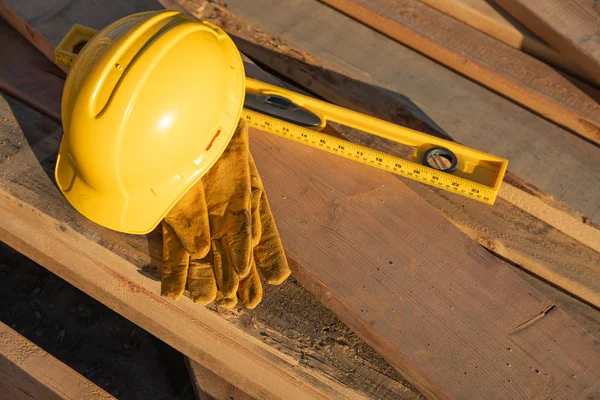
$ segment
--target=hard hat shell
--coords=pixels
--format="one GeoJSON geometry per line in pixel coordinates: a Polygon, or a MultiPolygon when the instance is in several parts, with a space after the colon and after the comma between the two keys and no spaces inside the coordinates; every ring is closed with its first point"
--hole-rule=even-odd
{"type": "Polygon", "coordinates": [[[134,14],[117,21],[103,29],[86,44],[68,74],[62,98],[62,115],[64,132],[55,172],[58,187],[73,207],[90,220],[108,228],[126,233],[143,234],[152,231],[176,203],[208,170],[222,154],[230,140],[241,115],[245,90],[244,71],[240,54],[230,37],[219,28],[207,22],[200,22],[177,12],[160,11],[134,14]]]}

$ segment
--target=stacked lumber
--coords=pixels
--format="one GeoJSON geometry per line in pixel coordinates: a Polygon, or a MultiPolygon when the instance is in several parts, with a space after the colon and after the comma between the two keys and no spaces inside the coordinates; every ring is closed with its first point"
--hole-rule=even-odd
{"type": "Polygon", "coordinates": [[[600,107],[596,101],[599,97],[597,91],[582,82],[574,83],[546,64],[469,27],[422,3],[418,0],[321,0],[369,26],[414,49],[551,120],[571,130],[595,143],[600,145],[600,107]]]}
{"type": "Polygon", "coordinates": [[[560,54],[509,14],[503,11],[495,2],[486,0],[420,0],[424,3],[446,14],[499,40],[508,45],[531,55],[554,66],[566,71],[579,78],[590,81],[588,74],[575,63],[560,54]]]}
{"type": "MultiPolygon", "coordinates": [[[[296,280],[320,302],[321,306],[292,282],[269,292],[259,310],[232,313],[195,306],[188,297],[177,303],[159,297],[157,274],[160,262],[160,237],[155,233],[143,237],[118,234],[93,225],[71,209],[49,179],[60,139],[60,129],[55,122],[12,100],[1,103],[0,130],[6,139],[0,145],[0,238],[202,364],[204,376],[218,375],[226,379],[218,384],[226,391],[242,390],[254,397],[292,398],[419,397],[381,363],[375,374],[365,373],[352,362],[349,374],[338,366],[348,361],[334,352],[328,362],[319,357],[323,345],[311,338],[331,328],[322,319],[329,309],[426,396],[433,398],[515,398],[545,396],[560,398],[600,396],[600,347],[578,306],[572,308],[536,289],[493,253],[524,267],[596,305],[600,303],[598,296],[598,230],[585,219],[600,212],[592,202],[593,194],[578,198],[565,187],[580,166],[590,181],[598,180],[594,146],[523,110],[514,135],[524,137],[536,146],[536,127],[551,127],[548,142],[560,137],[566,153],[579,157],[556,183],[542,180],[544,167],[534,167],[523,151],[516,161],[527,181],[510,174],[499,203],[493,209],[397,178],[251,129],[251,149],[265,185],[296,280]],[[304,347],[290,326],[303,325],[309,345],[304,347]],[[561,193],[558,201],[529,183],[561,193]]],[[[457,131],[432,122],[415,103],[389,90],[389,83],[365,84],[365,73],[357,73],[353,62],[315,58],[243,23],[223,7],[201,2],[163,0],[162,5],[186,10],[199,17],[216,20],[234,35],[240,49],[291,80],[336,103],[463,142],[479,139],[492,148],[507,138],[491,138],[487,125],[476,126],[477,135],[454,137],[457,131]]],[[[65,3],[59,0],[40,2],[35,9],[16,0],[1,0],[0,13],[51,60],[54,47],[74,22],[99,28],[131,12],[160,8],[152,0],[138,0],[117,5],[100,4],[92,0],[65,3]]],[[[261,26],[300,35],[300,29],[289,29],[303,12],[311,16],[304,21],[319,24],[318,18],[335,18],[314,1],[295,0],[286,4],[288,19],[284,19],[280,2],[261,0],[256,3],[230,2],[230,6],[266,20],[261,26]]],[[[568,115],[559,124],[594,115],[594,108],[584,108],[595,91],[583,84],[584,94],[556,74],[549,77],[574,100],[569,106],[551,91],[538,91],[534,81],[524,93],[552,112],[545,116],[556,121],[560,110],[568,115]]],[[[3,85],[26,104],[56,118],[60,113],[56,99],[64,78],[58,73],[39,81],[43,91],[14,79],[4,82],[14,68],[0,70],[3,85]]],[[[503,110],[520,108],[478,88],[436,64],[417,70],[430,61],[417,54],[407,53],[417,64],[403,64],[404,73],[432,71],[476,95],[474,101],[495,105],[498,120],[503,110]]],[[[354,131],[341,131],[347,138],[391,151],[401,151],[354,131]]],[[[361,359],[362,343],[345,334],[333,337],[361,359]]],[[[264,80],[272,79],[252,64],[247,64],[247,75],[264,80]]],[[[327,40],[322,31],[302,28],[304,41],[313,34],[327,40]]],[[[28,60],[23,65],[37,77],[45,74],[28,60]]],[[[337,20],[361,33],[355,21],[337,20]]],[[[512,78],[507,81],[517,93],[518,86],[512,78]]],[[[474,121],[483,124],[489,114],[474,121]]],[[[317,40],[326,53],[332,50],[317,40]]],[[[369,79],[380,79],[369,72],[369,79]]]]}

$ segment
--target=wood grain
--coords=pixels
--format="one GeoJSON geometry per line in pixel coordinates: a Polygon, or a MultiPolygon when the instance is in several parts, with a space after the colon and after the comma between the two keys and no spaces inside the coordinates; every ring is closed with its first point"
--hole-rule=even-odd
{"type": "Polygon", "coordinates": [[[503,10],[491,0],[420,0],[424,3],[457,19],[462,22],[475,28],[511,46],[572,74],[577,77],[586,80],[590,80],[589,75],[575,63],[562,56],[523,25],[503,10]]]}
{"type": "Polygon", "coordinates": [[[55,120],[60,120],[60,107],[56,108],[53,104],[60,104],[61,98],[60,93],[56,93],[54,82],[64,80],[65,75],[57,66],[48,63],[46,58],[21,35],[2,20],[0,24],[0,37],[2,37],[2,46],[0,46],[0,60],[5,60],[18,54],[22,57],[28,59],[29,63],[25,63],[18,69],[14,69],[12,64],[6,62],[0,63],[0,90],[25,103],[55,120]],[[51,98],[51,108],[47,107],[47,103],[39,100],[51,98]]]}
{"type": "MultiPolygon", "coordinates": [[[[560,397],[590,393],[595,396],[599,360],[596,356],[599,349],[592,336],[508,268],[459,231],[393,177],[258,131],[251,130],[251,147],[267,190],[286,250],[294,266],[294,275],[299,281],[428,395],[434,398],[503,396],[508,397],[547,392],[560,397]],[[547,324],[554,328],[553,336],[537,329],[547,324]],[[536,358],[540,346],[547,346],[552,352],[536,358]],[[432,225],[438,227],[434,233],[427,228],[432,225]],[[529,370],[533,366],[544,373],[529,370]]],[[[14,236],[27,238],[32,247],[45,250],[33,234],[64,238],[81,237],[72,230],[40,226],[44,218],[26,218],[15,202],[2,200],[0,207],[9,208],[11,212],[1,212],[12,224],[2,227],[14,236]]],[[[213,347],[205,350],[236,363],[235,368],[245,362],[257,362],[266,355],[260,354],[239,359],[224,357],[214,342],[213,347]]],[[[158,302],[158,283],[144,285],[144,295],[158,302]]],[[[181,337],[191,326],[185,324],[167,332],[181,337]]],[[[165,321],[167,306],[158,307],[154,321],[165,321]]],[[[112,270],[115,260],[111,259],[95,267],[112,270]]],[[[189,302],[177,302],[175,307],[191,306],[189,302]]],[[[246,369],[255,379],[260,371],[246,369]]],[[[273,390],[280,389],[281,379],[275,388],[261,380],[273,390]]],[[[212,319],[206,328],[217,329],[212,319]]],[[[103,250],[95,245],[88,253],[103,250]]],[[[219,374],[240,379],[236,374],[219,374]]],[[[95,263],[84,268],[92,272],[95,263]]],[[[288,399],[298,395],[287,392],[288,399]]]]}
{"type": "Polygon", "coordinates": [[[186,358],[186,363],[192,382],[198,400],[218,400],[222,399],[235,400],[252,400],[254,399],[222,378],[218,376],[195,361],[186,358]]]}
{"type": "MultiPolygon", "coordinates": [[[[139,314],[148,313],[143,307],[154,307],[154,303],[142,301],[129,306],[127,293],[120,284],[130,280],[142,286],[147,282],[154,282],[158,294],[156,283],[160,278],[160,264],[162,247],[160,235],[156,233],[145,237],[124,235],[102,229],[79,216],[64,200],[53,183],[53,168],[61,136],[60,127],[48,119],[17,102],[2,100],[0,134],[3,143],[0,147],[0,190],[17,196],[20,205],[29,204],[53,220],[51,229],[71,229],[91,239],[82,243],[70,243],[63,246],[81,246],[82,253],[70,253],[63,259],[69,267],[49,260],[43,253],[45,248],[55,246],[49,241],[41,240],[42,246],[35,248],[24,247],[20,250],[53,271],[76,285],[114,310],[135,321],[161,339],[175,341],[179,339],[160,332],[152,319],[140,322],[139,314]],[[122,261],[114,263],[116,278],[105,285],[91,289],[85,283],[96,279],[78,260],[82,257],[87,260],[89,255],[84,252],[87,247],[100,248],[122,261]],[[121,276],[119,270],[132,270],[128,278],[121,276]]],[[[267,375],[258,372],[262,379],[274,381],[285,379],[286,369],[301,371],[293,383],[312,397],[372,398],[413,400],[422,398],[418,391],[406,383],[398,373],[293,279],[289,279],[283,286],[265,288],[265,299],[256,310],[228,312],[213,308],[209,310],[223,323],[205,335],[209,341],[227,337],[226,346],[232,346],[234,352],[245,351],[238,343],[240,337],[232,337],[230,332],[238,332],[241,336],[254,338],[267,354],[284,361],[280,363],[254,352],[257,364],[269,367],[267,375]],[[318,389],[320,380],[327,389],[328,395],[318,389]]],[[[7,82],[29,98],[39,97],[41,92],[49,95],[41,102],[58,113],[60,105],[51,101],[62,90],[63,80],[39,81],[31,80],[26,86],[18,86],[21,80],[14,79],[7,82]]],[[[227,375],[228,371],[218,366],[232,362],[237,365],[236,357],[224,360],[194,357],[199,361],[215,370],[256,396],[278,397],[272,393],[265,395],[262,382],[245,384],[243,378],[227,375]]],[[[203,320],[204,316],[193,313],[198,307],[190,303],[191,317],[174,310],[164,322],[170,329],[178,329],[178,318],[203,320]]],[[[28,58],[9,57],[1,60],[7,71],[27,70],[28,58]]],[[[28,54],[28,49],[19,49],[13,55],[28,54]]],[[[49,61],[44,59],[45,63],[35,64],[42,69],[48,67],[49,61]]],[[[185,353],[185,340],[179,344],[179,349],[185,353]]],[[[239,372],[251,366],[239,365],[239,372]]],[[[1,215],[0,226],[4,226],[4,214],[1,215]]],[[[13,239],[2,239],[15,246],[13,239]]],[[[172,302],[161,302],[168,308],[172,302]]],[[[196,339],[193,335],[188,338],[195,343],[196,339]]],[[[62,247],[56,246],[58,253],[62,247]]]]}
{"type": "MultiPolygon", "coordinates": [[[[489,250],[592,304],[600,308],[600,230],[588,223],[582,214],[573,211],[533,186],[509,173],[500,193],[500,199],[493,207],[481,206],[407,180],[406,184],[465,233],[489,250]]],[[[208,20],[226,29],[234,38],[239,48],[255,60],[291,80],[305,86],[318,95],[337,104],[436,135],[442,135],[438,130],[424,122],[411,117],[410,111],[384,90],[373,86],[367,86],[349,78],[350,72],[343,67],[313,56],[291,46],[282,39],[260,29],[243,18],[236,16],[229,9],[210,3],[197,8],[197,1],[178,1],[198,18],[208,20]]],[[[351,130],[344,130],[347,139],[394,154],[402,154],[397,144],[351,130]]]]}
{"type": "Polygon", "coordinates": [[[44,400],[65,399],[78,400],[82,399],[99,400],[115,399],[113,397],[78,373],[31,342],[0,321],[0,387],[1,397],[6,400],[44,400]]]}
{"type": "Polygon", "coordinates": [[[417,0],[354,0],[350,1],[336,0],[323,0],[323,2],[341,11],[380,32],[422,53],[448,67],[505,96],[546,118],[577,133],[596,144],[600,144],[600,107],[596,101],[597,96],[590,97],[562,75],[544,63],[531,57],[455,20],[440,12],[425,5],[417,0]]]}
{"type": "Polygon", "coordinates": [[[575,62],[593,78],[596,83],[600,83],[600,20],[598,4],[595,0],[552,0],[538,1],[516,0],[494,0],[499,5],[561,53],[566,58],[570,61],[575,62]]]}

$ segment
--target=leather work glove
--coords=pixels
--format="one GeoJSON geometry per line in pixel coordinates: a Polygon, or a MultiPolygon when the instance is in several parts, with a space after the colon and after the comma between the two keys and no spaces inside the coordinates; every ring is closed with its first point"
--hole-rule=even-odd
{"type": "Polygon", "coordinates": [[[186,193],[163,220],[163,259],[161,283],[161,295],[173,299],[179,299],[187,287],[194,302],[205,305],[214,301],[226,308],[235,307],[238,298],[248,308],[254,308],[262,298],[261,274],[268,284],[280,284],[291,274],[261,181],[249,151],[248,142],[248,130],[245,121],[241,121],[223,155],[200,181],[186,193]]]}

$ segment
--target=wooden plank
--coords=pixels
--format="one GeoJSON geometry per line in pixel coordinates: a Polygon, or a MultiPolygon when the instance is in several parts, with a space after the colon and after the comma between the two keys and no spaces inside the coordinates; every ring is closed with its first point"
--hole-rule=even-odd
{"type": "Polygon", "coordinates": [[[253,398],[231,384],[221,377],[218,376],[195,361],[186,358],[185,360],[192,382],[198,400],[228,399],[229,400],[252,400],[253,398]]]}
{"type": "MultiPolygon", "coordinates": [[[[410,181],[406,181],[407,185],[465,233],[489,250],[600,308],[600,247],[599,230],[580,213],[575,212],[512,174],[508,174],[500,194],[500,199],[494,207],[482,207],[467,200],[457,198],[410,181]]],[[[349,79],[351,72],[339,65],[334,65],[291,46],[282,39],[260,29],[243,18],[236,16],[228,9],[212,3],[199,7],[195,1],[178,1],[199,18],[208,20],[226,29],[234,38],[239,48],[254,59],[289,79],[306,86],[315,93],[332,102],[424,131],[434,134],[441,134],[436,129],[411,117],[400,102],[382,89],[363,85],[353,79],[349,79]]],[[[399,152],[398,146],[355,131],[345,131],[346,138],[395,154],[399,152]]]]}
{"type": "Polygon", "coordinates": [[[596,82],[600,84],[600,46],[599,42],[600,34],[600,20],[597,2],[593,0],[547,0],[543,1],[511,0],[496,0],[496,3],[555,48],[566,58],[575,62],[591,76],[596,82]]]}
{"type": "Polygon", "coordinates": [[[0,60],[8,59],[18,54],[31,62],[26,63],[19,69],[14,69],[10,63],[0,63],[0,90],[25,103],[55,120],[60,120],[60,108],[55,107],[47,108],[44,102],[39,102],[39,98],[52,98],[51,104],[60,104],[60,94],[53,90],[53,81],[64,79],[65,75],[57,66],[48,63],[46,58],[36,49],[28,43],[26,39],[5,22],[0,19],[0,37],[2,37],[2,46],[0,46],[0,60]]]}
{"type": "Polygon", "coordinates": [[[99,399],[115,399],[113,397],[96,385],[13,330],[0,321],[0,387],[1,397],[6,400],[27,400],[36,399],[40,400],[69,399],[75,400],[86,399],[94,400],[99,399]]]}
{"type": "Polygon", "coordinates": [[[531,57],[455,20],[440,12],[427,6],[416,0],[355,0],[351,1],[335,0],[323,0],[323,2],[358,20],[376,30],[426,55],[446,66],[503,95],[546,118],[573,131],[594,143],[600,144],[600,107],[596,101],[597,95],[589,96],[557,71],[542,62],[531,57]]]}
{"type": "MultiPolygon", "coordinates": [[[[591,335],[571,320],[568,316],[513,273],[510,269],[457,230],[396,179],[385,173],[364,168],[357,164],[251,129],[251,147],[264,180],[296,278],[373,346],[428,395],[435,398],[503,396],[512,397],[535,392],[561,396],[595,393],[599,360],[596,356],[598,348],[591,335]],[[548,356],[538,357],[540,346],[547,346],[548,356]],[[539,375],[530,369],[532,364],[541,370],[539,375]],[[549,378],[557,383],[547,389],[549,378]],[[552,336],[545,330],[548,323],[552,330],[552,336]],[[438,227],[434,233],[429,229],[431,225],[438,227]],[[454,253],[450,260],[445,254],[454,253]]],[[[2,201],[0,206],[12,209],[2,215],[19,220],[4,230],[20,236],[45,233],[66,237],[77,234],[69,229],[65,232],[55,227],[53,231],[25,219],[14,202],[2,201]]],[[[145,286],[151,295],[159,290],[156,284],[145,286]]],[[[26,237],[33,247],[41,245],[34,237],[26,237]]],[[[177,333],[185,331],[185,327],[177,326],[177,333]]],[[[112,266],[113,262],[101,264],[104,268],[112,266]]]]}
{"type": "Polygon", "coordinates": [[[523,51],[539,59],[568,72],[584,80],[590,80],[589,76],[576,64],[561,55],[515,19],[490,0],[420,0],[424,3],[457,19],[462,22],[475,28],[505,43],[510,46],[523,51]]]}
{"type": "MultiPolygon", "coordinates": [[[[247,312],[219,312],[217,316],[230,322],[232,326],[228,328],[251,336],[264,343],[267,350],[290,362],[291,368],[309,372],[317,381],[323,377],[326,384],[331,378],[336,382],[328,384],[343,397],[338,387],[354,389],[362,397],[376,397],[384,399],[422,399],[421,395],[406,383],[398,373],[292,279],[279,288],[266,288],[266,298],[258,309],[247,312]],[[318,350],[312,347],[320,343],[318,350]]],[[[134,236],[118,235],[106,230],[98,232],[97,226],[82,218],[73,222],[80,231],[90,235],[128,261],[136,263],[141,272],[150,278],[158,281],[161,252],[160,237],[155,234],[147,238],[134,236]]],[[[53,164],[61,133],[57,126],[14,102],[9,102],[10,108],[17,117],[21,130],[28,133],[25,138],[14,135],[6,145],[19,147],[28,140],[48,176],[52,176],[53,164]]],[[[51,181],[39,170],[34,173],[24,173],[22,185],[34,188],[18,192],[58,220],[72,220],[73,211],[65,203],[51,181]]],[[[6,179],[30,169],[36,163],[28,152],[22,152],[13,163],[22,167],[8,170],[6,179]]],[[[2,60],[13,71],[25,70],[29,67],[23,65],[28,59],[9,57],[2,60]]],[[[53,81],[41,81],[48,92],[61,92],[64,81],[58,79],[53,81]]],[[[40,92],[32,80],[29,85],[19,87],[27,97],[38,97],[40,92]]],[[[57,111],[59,106],[50,94],[43,102],[57,111]]],[[[15,115],[6,115],[6,124],[15,123],[15,115]]],[[[104,303],[122,313],[116,302],[104,303]]],[[[131,264],[124,262],[121,268],[135,268],[131,264]]],[[[27,54],[27,49],[19,49],[15,54],[27,54]]],[[[100,299],[108,296],[100,290],[100,299]]],[[[218,331],[219,335],[227,335],[227,331],[218,331]]],[[[40,64],[43,71],[48,65],[40,64]]]]}

